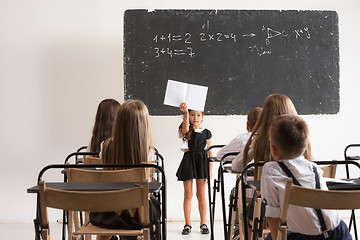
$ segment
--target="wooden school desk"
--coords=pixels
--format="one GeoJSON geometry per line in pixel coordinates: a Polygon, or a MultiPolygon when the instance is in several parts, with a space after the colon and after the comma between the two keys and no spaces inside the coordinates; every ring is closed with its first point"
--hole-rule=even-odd
{"type": "MultiPolygon", "coordinates": [[[[161,213],[162,239],[166,240],[166,204],[166,182],[165,173],[163,169],[159,166],[152,164],[80,164],[56,164],[54,165],[49,165],[43,168],[40,172],[38,178],[38,183],[42,180],[42,176],[44,172],[50,169],[59,169],[63,170],[65,168],[83,168],[92,169],[97,167],[108,168],[132,168],[137,167],[150,168],[154,168],[160,171],[162,176],[162,182],[153,182],[149,183],[149,192],[160,193],[161,191],[161,213]]],[[[137,187],[139,183],[119,182],[110,183],[92,182],[86,183],[88,182],[47,182],[47,186],[52,188],[56,188],[64,190],[90,191],[109,190],[115,190],[128,189],[133,187],[137,187]]],[[[36,218],[34,219],[35,233],[35,240],[40,240],[41,226],[41,216],[39,204],[40,204],[39,197],[39,190],[38,185],[31,187],[26,191],[29,193],[37,193],[36,214],[36,218]]]]}

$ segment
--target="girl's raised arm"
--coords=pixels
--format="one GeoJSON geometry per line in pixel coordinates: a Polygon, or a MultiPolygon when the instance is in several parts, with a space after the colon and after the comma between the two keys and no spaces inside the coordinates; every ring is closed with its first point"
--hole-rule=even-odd
{"type": "Polygon", "coordinates": [[[183,135],[185,135],[189,130],[189,113],[187,108],[187,104],[184,102],[180,104],[180,109],[183,113],[184,115],[183,119],[182,128],[181,130],[183,135]]]}

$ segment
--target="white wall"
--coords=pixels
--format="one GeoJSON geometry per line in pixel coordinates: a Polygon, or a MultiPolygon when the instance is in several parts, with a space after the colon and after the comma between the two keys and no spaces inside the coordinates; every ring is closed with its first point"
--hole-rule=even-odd
{"type": "MultiPolygon", "coordinates": [[[[344,147],[350,143],[359,142],[360,124],[359,95],[360,83],[360,70],[358,58],[360,54],[358,43],[360,36],[358,25],[360,18],[358,11],[360,5],[358,0],[337,1],[333,0],[313,0],[291,1],[286,0],[256,1],[225,0],[216,2],[201,0],[168,1],[164,0],[153,1],[79,0],[31,0],[0,0],[0,104],[1,108],[0,127],[1,164],[0,183],[1,189],[0,222],[29,222],[35,217],[35,195],[27,194],[26,189],[36,183],[37,174],[44,165],[55,163],[62,163],[67,155],[79,147],[88,143],[97,105],[103,98],[114,98],[123,103],[123,14],[125,9],[133,8],[223,9],[262,9],[335,10],[339,13],[340,36],[340,114],[328,116],[324,115],[304,116],[310,126],[313,149],[318,159],[342,159],[344,147]]],[[[168,186],[168,219],[182,219],[182,183],[176,181],[175,173],[181,158],[177,128],[182,118],[177,117],[151,117],[151,122],[154,144],[165,157],[168,186]]],[[[213,131],[213,144],[221,144],[226,143],[237,134],[245,130],[245,116],[206,116],[204,126],[213,131]]],[[[46,179],[61,179],[59,172],[50,172],[46,179]]],[[[193,218],[198,219],[195,200],[193,218]]],[[[233,184],[233,179],[229,179],[229,189],[233,184]]]]}

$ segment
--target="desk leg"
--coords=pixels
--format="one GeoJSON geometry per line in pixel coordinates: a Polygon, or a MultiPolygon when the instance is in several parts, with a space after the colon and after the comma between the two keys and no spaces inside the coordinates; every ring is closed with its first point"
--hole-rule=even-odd
{"type": "Polygon", "coordinates": [[[209,167],[210,162],[208,162],[208,172],[207,176],[208,190],[209,209],[210,211],[210,240],[214,240],[214,236],[213,232],[214,226],[214,222],[212,209],[211,194],[210,172],[209,167]]]}
{"type": "Polygon", "coordinates": [[[248,221],[246,205],[246,188],[245,184],[241,179],[241,183],[242,199],[242,209],[243,207],[242,214],[244,230],[244,239],[246,240],[250,239],[248,237],[248,221]]]}
{"type": "Polygon", "coordinates": [[[166,208],[167,204],[166,199],[166,186],[165,181],[163,181],[162,192],[162,204],[163,202],[162,209],[162,239],[165,240],[166,240],[166,228],[167,224],[166,220],[167,212],[166,208]]]}
{"type": "Polygon", "coordinates": [[[227,240],[228,240],[227,237],[228,236],[227,231],[227,225],[226,212],[225,195],[224,178],[223,172],[220,166],[219,170],[221,189],[222,206],[223,218],[224,235],[224,239],[227,240]]]}
{"type": "Polygon", "coordinates": [[[40,231],[39,226],[40,228],[38,221],[38,219],[34,219],[33,222],[34,220],[35,234],[35,240],[40,240],[40,231]]]}
{"type": "Polygon", "coordinates": [[[35,234],[35,240],[40,240],[41,230],[41,218],[40,207],[40,203],[39,194],[37,194],[36,211],[36,218],[32,221],[34,222],[35,234]]]}
{"type": "Polygon", "coordinates": [[[358,240],[357,228],[356,224],[355,211],[356,210],[352,210],[351,217],[350,216],[349,231],[350,231],[352,226],[352,222],[354,225],[354,230],[355,240],[358,240]]]}
{"type": "Polygon", "coordinates": [[[68,212],[64,210],[63,211],[63,217],[62,232],[62,240],[65,240],[66,236],[66,232],[67,216],[68,212]]]}

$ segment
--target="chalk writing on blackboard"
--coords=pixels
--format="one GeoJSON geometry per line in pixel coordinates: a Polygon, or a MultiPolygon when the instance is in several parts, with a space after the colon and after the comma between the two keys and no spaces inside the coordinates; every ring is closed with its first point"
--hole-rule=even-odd
{"type": "MultiPolygon", "coordinates": [[[[187,32],[183,34],[173,33],[155,33],[152,39],[153,43],[153,52],[155,58],[164,57],[189,57],[191,58],[196,57],[196,48],[191,47],[193,43],[198,42],[206,44],[206,42],[214,42],[226,44],[232,43],[236,45],[238,37],[247,38],[255,38],[259,36],[259,34],[253,32],[249,33],[239,34],[232,32],[206,32],[187,32]],[[177,48],[173,45],[179,45],[179,43],[186,44],[181,48],[177,48]]],[[[289,32],[283,29],[279,30],[264,26],[263,25],[260,31],[266,32],[266,36],[263,40],[264,45],[270,45],[273,38],[281,37],[286,38],[294,37],[298,39],[304,38],[309,39],[311,38],[309,27],[306,26],[301,28],[294,29],[289,32]]],[[[261,45],[248,45],[249,51],[261,56],[272,53],[271,49],[265,50],[265,47],[261,45]]],[[[200,28],[202,29],[206,26],[206,30],[211,30],[211,23],[209,20],[200,28]]]]}

